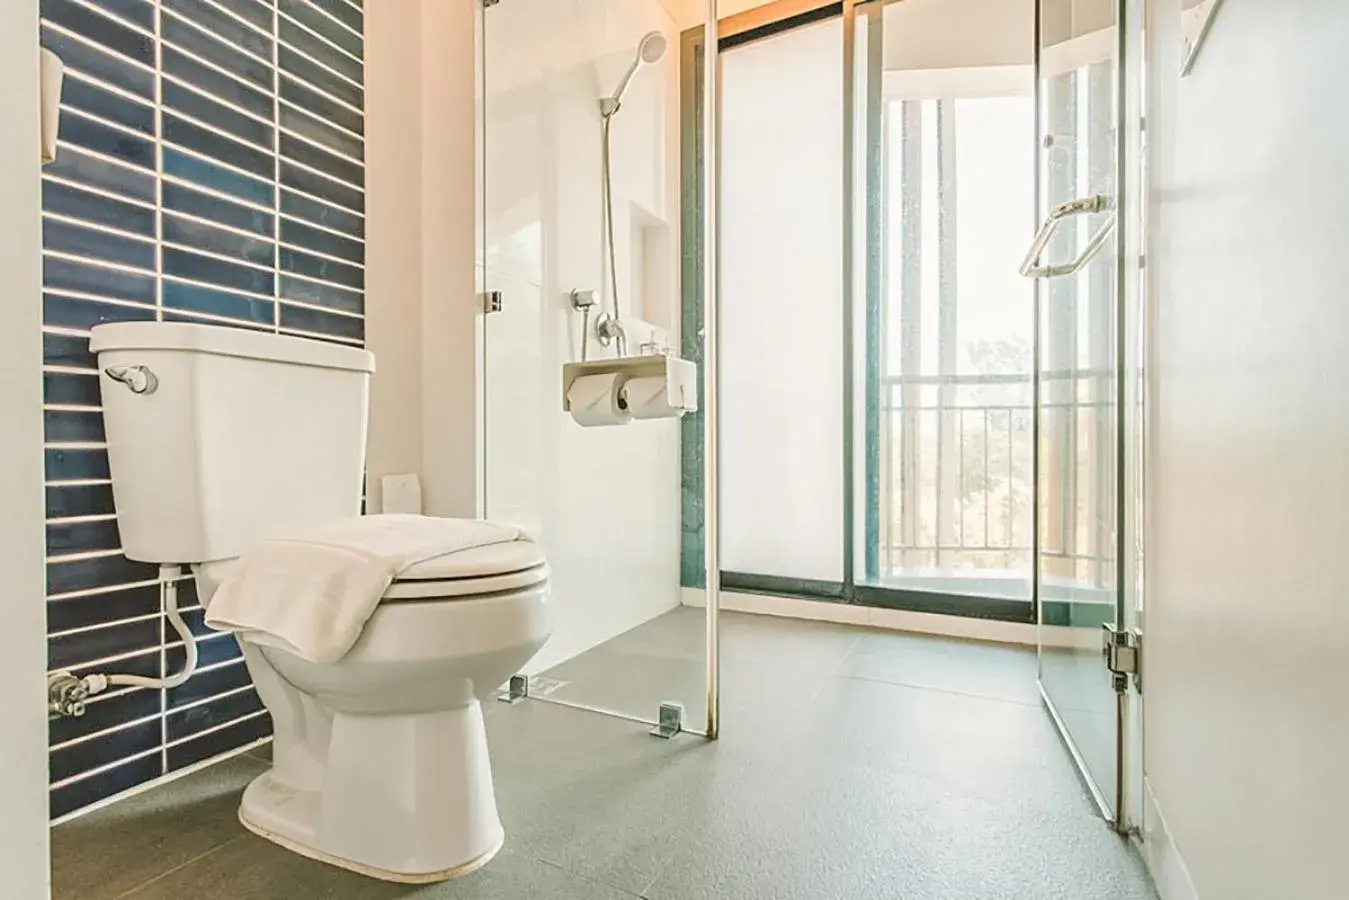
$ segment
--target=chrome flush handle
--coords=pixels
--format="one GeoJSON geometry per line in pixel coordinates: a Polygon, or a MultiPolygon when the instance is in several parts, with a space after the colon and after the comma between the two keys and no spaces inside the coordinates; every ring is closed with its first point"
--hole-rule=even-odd
{"type": "Polygon", "coordinates": [[[141,365],[134,366],[117,366],[105,368],[104,372],[108,377],[127,386],[134,394],[153,394],[159,386],[159,381],[156,375],[147,366],[141,365]]]}

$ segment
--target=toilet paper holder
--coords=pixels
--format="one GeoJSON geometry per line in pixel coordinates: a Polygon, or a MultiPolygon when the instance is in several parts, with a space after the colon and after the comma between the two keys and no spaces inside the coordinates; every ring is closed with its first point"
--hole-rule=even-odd
{"type": "Polygon", "coordinates": [[[642,378],[665,377],[667,387],[667,403],[680,415],[697,410],[697,369],[693,362],[664,354],[610,358],[583,362],[567,363],[563,365],[562,389],[562,402],[564,411],[571,412],[569,396],[573,383],[580,377],[618,372],[626,376],[628,380],[642,378]]]}

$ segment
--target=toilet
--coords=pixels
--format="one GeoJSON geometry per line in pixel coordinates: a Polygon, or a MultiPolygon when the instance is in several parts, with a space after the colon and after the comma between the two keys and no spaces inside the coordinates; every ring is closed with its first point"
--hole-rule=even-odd
{"type": "MultiPolygon", "coordinates": [[[[248,830],[304,855],[385,880],[409,883],[442,881],[474,871],[491,860],[505,839],[496,804],[481,704],[538,652],[551,633],[548,566],[539,545],[523,540],[470,549],[423,561],[406,570],[390,585],[353,648],[334,664],[315,664],[279,648],[240,639],[246,666],[274,724],[273,766],[245,789],[238,816],[248,830]]],[[[113,491],[125,556],[157,564],[190,564],[205,606],[242,552],[265,539],[360,512],[372,355],[363,349],[263,332],[186,323],[132,322],[95,326],[90,343],[99,365],[113,491]]]]}

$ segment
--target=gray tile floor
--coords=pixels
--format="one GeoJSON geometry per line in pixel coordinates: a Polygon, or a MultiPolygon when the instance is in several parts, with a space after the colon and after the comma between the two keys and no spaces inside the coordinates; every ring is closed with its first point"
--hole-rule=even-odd
{"type": "MultiPolygon", "coordinates": [[[[1134,852],[1097,818],[1035,694],[1035,657],[1022,650],[828,625],[728,614],[724,616],[723,740],[713,743],[687,735],[665,743],[646,736],[643,726],[543,702],[492,704],[487,716],[507,848],[483,871],[446,885],[407,887],[376,882],[299,857],[243,832],[235,818],[238,793],[266,764],[264,755],[240,757],[62,826],[53,831],[53,881],[56,900],[111,898],[431,900],[565,900],[834,900],[1154,900],[1134,852]]],[[[677,610],[553,670],[566,700],[650,714],[653,698],[698,695],[701,612],[677,610]]]]}

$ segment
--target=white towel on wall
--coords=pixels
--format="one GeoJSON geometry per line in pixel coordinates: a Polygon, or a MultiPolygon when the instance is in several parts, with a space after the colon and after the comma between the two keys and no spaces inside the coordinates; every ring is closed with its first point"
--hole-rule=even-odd
{"type": "Polygon", "coordinates": [[[406,568],[433,558],[478,547],[524,539],[519,529],[480,521],[398,514],[345,518],[284,537],[266,540],[239,557],[209,603],[205,624],[214,629],[240,633],[255,642],[282,648],[314,663],[332,663],[341,659],[354,645],[393,579],[406,568]]]}

